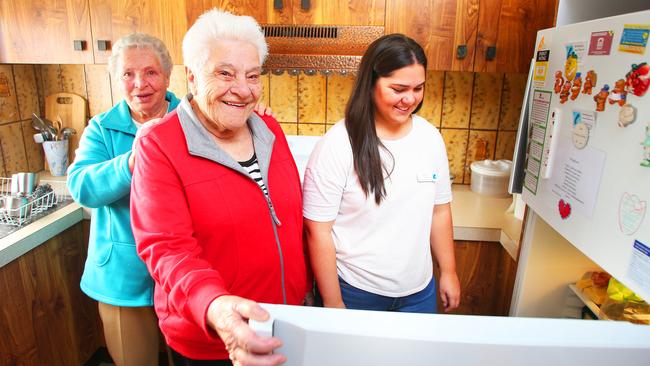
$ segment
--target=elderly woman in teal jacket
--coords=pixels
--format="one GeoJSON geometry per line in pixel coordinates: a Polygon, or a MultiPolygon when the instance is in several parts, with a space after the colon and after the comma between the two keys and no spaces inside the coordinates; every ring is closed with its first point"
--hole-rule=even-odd
{"type": "Polygon", "coordinates": [[[172,69],[172,62],[166,47],[159,39],[139,32],[125,36],[115,43],[109,63],[109,71],[119,87],[124,99],[108,111],[92,118],[82,135],[74,163],[68,169],[68,187],[74,199],[82,205],[93,209],[88,254],[80,286],[87,295],[99,302],[99,310],[103,324],[107,347],[116,365],[158,365],[159,341],[157,321],[153,307],[153,282],[145,265],[137,255],[131,227],[129,208],[131,179],[134,163],[133,142],[139,127],[145,123],[159,118],[178,106],[179,99],[167,90],[172,69]]]}

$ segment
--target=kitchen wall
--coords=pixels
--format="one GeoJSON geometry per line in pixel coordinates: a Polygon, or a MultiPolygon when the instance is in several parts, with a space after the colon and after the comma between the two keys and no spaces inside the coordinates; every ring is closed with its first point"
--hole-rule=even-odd
{"type": "MultiPolygon", "coordinates": [[[[447,145],[451,172],[456,176],[455,183],[469,184],[469,164],[476,159],[511,159],[514,147],[516,130],[527,75],[516,74],[428,71],[424,106],[419,113],[440,129],[447,145]]],[[[88,101],[88,117],[103,112],[120,100],[119,91],[108,76],[105,65],[0,65],[0,147],[2,151],[0,162],[0,175],[5,176],[18,171],[38,171],[44,165],[40,146],[33,142],[30,116],[33,111],[44,115],[44,96],[63,91],[83,95],[88,101]]],[[[271,106],[286,134],[321,135],[332,125],[343,117],[345,104],[354,81],[354,76],[335,73],[326,76],[319,73],[309,76],[302,73],[295,75],[285,72],[279,75],[272,73],[264,75],[264,102],[271,106]]],[[[187,92],[183,66],[173,66],[170,89],[180,97],[187,92]]]]}

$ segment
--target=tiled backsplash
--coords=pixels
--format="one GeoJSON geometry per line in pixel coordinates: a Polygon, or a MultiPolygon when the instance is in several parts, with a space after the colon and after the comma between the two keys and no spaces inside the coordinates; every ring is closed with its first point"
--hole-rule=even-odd
{"type": "MultiPolygon", "coordinates": [[[[418,113],[440,129],[446,142],[451,171],[457,183],[469,184],[469,164],[478,158],[511,159],[514,147],[517,124],[525,85],[525,74],[513,74],[428,71],[423,108],[418,113]]],[[[30,118],[32,111],[44,115],[44,96],[63,91],[78,94],[88,99],[88,117],[107,110],[121,99],[118,88],[112,84],[104,65],[0,65],[0,145],[2,152],[0,163],[0,175],[5,176],[18,171],[37,171],[42,169],[43,161],[40,145],[33,143],[30,118]]],[[[354,76],[335,74],[326,76],[319,73],[309,76],[302,73],[294,76],[286,72],[279,75],[270,73],[263,76],[264,90],[263,101],[270,106],[287,135],[322,135],[332,125],[343,117],[345,105],[354,81],[354,76]]],[[[184,68],[178,64],[173,70],[169,89],[179,97],[187,93],[184,68]]]]}

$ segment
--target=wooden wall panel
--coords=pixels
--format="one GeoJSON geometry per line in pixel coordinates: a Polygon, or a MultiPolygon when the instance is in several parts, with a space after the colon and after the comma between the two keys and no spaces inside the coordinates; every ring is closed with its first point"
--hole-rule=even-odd
{"type": "Polygon", "coordinates": [[[470,120],[470,112],[472,100],[473,84],[474,73],[466,72],[445,72],[445,78],[442,114],[442,128],[468,128],[470,120]]]}
{"type": "Polygon", "coordinates": [[[326,122],[329,124],[334,124],[344,118],[346,105],[354,85],[355,77],[351,75],[341,75],[337,73],[327,76],[327,117],[326,122]]]}
{"type": "Polygon", "coordinates": [[[13,70],[15,81],[16,93],[19,110],[20,119],[23,120],[31,119],[32,113],[40,114],[40,107],[38,99],[36,79],[33,65],[13,65],[13,70]]]}
{"type": "Polygon", "coordinates": [[[0,365],[83,365],[103,342],[100,323],[95,302],[80,292],[79,283],[86,254],[86,245],[83,224],[79,223],[0,269],[0,293],[12,295],[0,297],[0,328],[4,331],[0,346],[0,365]]]}
{"type": "Polygon", "coordinates": [[[326,128],[325,124],[307,124],[299,123],[298,125],[298,129],[297,134],[299,135],[320,136],[325,134],[326,128]]]}
{"type": "Polygon", "coordinates": [[[4,163],[5,176],[9,176],[14,173],[27,171],[28,167],[27,158],[25,150],[22,126],[20,122],[12,123],[0,126],[0,135],[3,139],[0,139],[0,146],[2,150],[2,156],[4,163]]]}
{"type": "Polygon", "coordinates": [[[42,170],[44,165],[44,153],[41,144],[38,144],[34,141],[33,136],[36,131],[31,127],[31,120],[21,121],[22,126],[23,140],[25,148],[26,157],[27,161],[27,170],[31,172],[38,172],[42,170]]]}
{"type": "MultiPolygon", "coordinates": [[[[485,55],[489,46],[496,46],[498,35],[500,14],[501,10],[502,0],[479,0],[479,14],[477,39],[474,64],[474,71],[481,72],[495,72],[497,68],[496,60],[487,61],[485,55]]],[[[497,48],[497,56],[500,50],[497,48]]]]}
{"type": "MultiPolygon", "coordinates": [[[[82,65],[60,65],[60,84],[63,91],[83,96],[87,96],[86,89],[84,66],[82,65]]],[[[47,97],[48,94],[44,95],[47,97]]]]}
{"type": "Polygon", "coordinates": [[[503,159],[512,160],[513,158],[514,151],[516,139],[516,131],[498,131],[495,155],[495,160],[503,159]]]}
{"type": "Polygon", "coordinates": [[[13,122],[20,119],[16,94],[16,89],[14,83],[14,74],[11,65],[0,65],[0,123],[13,122]]]}
{"type": "Polygon", "coordinates": [[[296,24],[319,24],[326,25],[330,24],[345,25],[369,25],[384,26],[385,6],[386,0],[340,0],[312,1],[310,9],[306,11],[301,8],[301,0],[287,0],[284,2],[292,2],[293,14],[293,22],[296,24]]]}
{"type": "Polygon", "coordinates": [[[307,123],[325,123],[326,119],[326,101],[327,81],[325,76],[320,74],[309,76],[301,73],[298,77],[298,121],[300,124],[307,123]]]}
{"type": "Polygon", "coordinates": [[[284,74],[278,75],[271,74],[270,85],[271,95],[270,104],[278,122],[298,122],[298,112],[297,108],[298,98],[298,93],[297,76],[292,76],[285,72],[284,74]]]}
{"type": "Polygon", "coordinates": [[[455,177],[454,183],[463,183],[464,174],[469,130],[465,129],[448,129],[442,128],[441,133],[444,140],[447,152],[449,163],[450,174],[454,175],[455,177]]]}
{"type": "Polygon", "coordinates": [[[456,71],[473,71],[474,58],[475,54],[479,12],[479,0],[457,0],[457,14],[456,19],[455,34],[454,38],[456,47],[460,45],[465,45],[467,49],[467,54],[465,58],[461,59],[454,56],[451,70],[456,71]]]}
{"type": "Polygon", "coordinates": [[[89,114],[90,117],[94,117],[98,114],[108,111],[112,106],[111,82],[110,75],[107,68],[107,65],[84,65],[84,69],[86,78],[86,85],[89,114]]]}
{"type": "Polygon", "coordinates": [[[501,92],[503,81],[503,74],[497,73],[475,73],[474,86],[471,105],[470,124],[470,128],[475,129],[485,129],[496,130],[498,126],[501,96],[501,92]]]}
{"type": "Polygon", "coordinates": [[[188,92],[188,85],[184,66],[180,65],[174,65],[170,77],[170,84],[168,89],[174,93],[178,98],[183,98],[188,92]]]}
{"type": "Polygon", "coordinates": [[[518,123],[524,96],[527,75],[523,74],[505,74],[502,92],[500,112],[499,130],[517,131],[518,123]]]}
{"type": "Polygon", "coordinates": [[[426,73],[425,94],[424,95],[422,108],[418,111],[418,115],[424,118],[438,128],[441,126],[441,120],[443,99],[444,83],[444,79],[445,73],[441,71],[436,71],[428,70],[426,73]]]}

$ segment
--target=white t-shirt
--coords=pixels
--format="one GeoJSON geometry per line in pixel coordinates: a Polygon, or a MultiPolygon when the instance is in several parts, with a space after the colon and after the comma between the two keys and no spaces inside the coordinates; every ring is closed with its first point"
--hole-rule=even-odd
{"type": "MultiPolygon", "coordinates": [[[[320,222],[335,221],[333,227],[333,237],[336,249],[338,275],[351,285],[372,293],[393,297],[406,296],[422,290],[431,280],[433,267],[430,249],[430,232],[434,204],[446,204],[451,201],[451,189],[447,156],[443,139],[438,130],[421,117],[414,115],[411,132],[398,140],[381,140],[392,155],[395,163],[390,177],[385,180],[386,196],[378,207],[375,202],[373,193],[366,197],[361,188],[354,168],[352,151],[344,121],[337,122],[315,146],[307,165],[303,186],[303,216],[310,220],[320,222]]],[[[388,163],[389,172],[393,160],[380,149],[383,161],[388,163]]]]}

